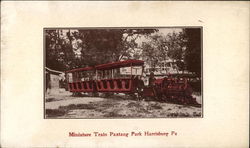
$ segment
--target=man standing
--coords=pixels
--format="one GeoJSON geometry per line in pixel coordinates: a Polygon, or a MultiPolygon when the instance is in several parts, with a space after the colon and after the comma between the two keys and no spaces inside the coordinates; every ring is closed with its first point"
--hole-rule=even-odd
{"type": "Polygon", "coordinates": [[[149,86],[153,86],[154,84],[155,79],[154,74],[153,72],[150,73],[149,82],[149,86]]]}

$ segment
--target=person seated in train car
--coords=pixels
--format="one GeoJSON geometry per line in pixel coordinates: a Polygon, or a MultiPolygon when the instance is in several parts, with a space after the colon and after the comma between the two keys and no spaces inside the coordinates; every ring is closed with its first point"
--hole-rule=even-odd
{"type": "Polygon", "coordinates": [[[93,80],[94,75],[92,75],[94,74],[90,72],[88,73],[89,77],[89,81],[92,80],[93,80]]]}
{"type": "Polygon", "coordinates": [[[106,72],[107,71],[103,70],[102,73],[101,79],[105,79],[106,75],[105,71],[106,72]]]}
{"type": "Polygon", "coordinates": [[[106,75],[106,79],[110,79],[110,70],[105,70],[107,71],[106,75]]]}
{"type": "Polygon", "coordinates": [[[101,79],[102,75],[101,71],[98,71],[97,69],[97,80],[101,79]]]}
{"type": "Polygon", "coordinates": [[[98,78],[98,76],[94,74],[93,75],[93,80],[97,80],[98,78]]]}
{"type": "Polygon", "coordinates": [[[93,73],[92,72],[88,72],[88,81],[93,80],[93,73]]]}
{"type": "Polygon", "coordinates": [[[120,78],[120,71],[119,73],[118,69],[114,69],[113,73],[114,75],[114,77],[115,79],[120,78]]]}
{"type": "Polygon", "coordinates": [[[81,72],[81,80],[82,78],[84,82],[85,81],[87,76],[85,71],[81,72]]]}
{"type": "Polygon", "coordinates": [[[113,78],[112,75],[112,69],[111,69],[109,70],[108,71],[108,79],[112,79],[113,78]]]}
{"type": "Polygon", "coordinates": [[[81,81],[81,74],[78,72],[76,72],[77,76],[77,82],[81,81]]]}
{"type": "Polygon", "coordinates": [[[79,72],[79,81],[84,81],[82,80],[83,78],[83,72],[79,72]]]}
{"type": "Polygon", "coordinates": [[[104,79],[105,73],[104,75],[104,71],[101,71],[100,74],[100,78],[98,79],[104,79]]]}
{"type": "Polygon", "coordinates": [[[85,81],[86,77],[86,76],[85,72],[81,72],[81,76],[80,79],[81,81],[85,81]]]}
{"type": "Polygon", "coordinates": [[[108,79],[108,71],[106,70],[104,70],[103,74],[103,78],[106,79],[108,79]]]}

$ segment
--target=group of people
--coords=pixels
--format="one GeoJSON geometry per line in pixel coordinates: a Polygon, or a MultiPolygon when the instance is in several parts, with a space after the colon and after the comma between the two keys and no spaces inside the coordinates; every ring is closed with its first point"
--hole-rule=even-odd
{"type": "Polygon", "coordinates": [[[151,72],[149,77],[148,77],[148,81],[146,76],[144,76],[138,75],[133,77],[131,77],[137,81],[134,82],[136,82],[138,87],[141,88],[143,88],[145,85],[145,81],[149,83],[146,84],[146,86],[150,86],[149,87],[154,85],[154,82],[156,79],[153,72],[151,72]]]}

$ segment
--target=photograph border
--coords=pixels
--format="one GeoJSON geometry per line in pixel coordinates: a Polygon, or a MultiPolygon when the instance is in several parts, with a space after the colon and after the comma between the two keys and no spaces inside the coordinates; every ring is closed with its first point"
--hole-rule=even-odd
{"type": "Polygon", "coordinates": [[[87,119],[91,119],[89,120],[96,119],[194,119],[192,118],[199,119],[203,119],[204,117],[204,92],[203,87],[204,83],[203,68],[203,26],[154,26],[138,27],[134,27],[130,26],[132,27],[44,27],[43,30],[43,75],[42,73],[43,77],[43,119],[87,119]],[[157,29],[160,28],[200,28],[201,30],[201,56],[201,99],[201,110],[202,112],[200,117],[122,117],[124,118],[118,117],[98,118],[46,118],[45,100],[46,88],[45,70],[46,64],[46,39],[45,32],[46,30],[61,29],[90,29],[88,30],[95,29],[157,29]]]}

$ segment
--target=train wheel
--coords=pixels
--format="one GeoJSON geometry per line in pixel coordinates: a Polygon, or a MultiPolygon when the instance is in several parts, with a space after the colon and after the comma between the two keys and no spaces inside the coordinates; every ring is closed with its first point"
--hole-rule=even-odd
{"type": "Polygon", "coordinates": [[[134,100],[138,98],[137,97],[136,93],[127,93],[126,96],[130,99],[134,100]]]}
{"type": "Polygon", "coordinates": [[[136,93],[137,100],[142,100],[143,96],[143,90],[142,89],[138,89],[136,93]]]}
{"type": "Polygon", "coordinates": [[[181,94],[178,96],[180,98],[180,102],[179,103],[183,105],[186,105],[187,103],[187,97],[186,99],[185,95],[181,94]]]}
{"type": "Polygon", "coordinates": [[[178,102],[178,104],[183,104],[183,102],[184,102],[182,97],[178,96],[177,98],[178,102]]]}
{"type": "Polygon", "coordinates": [[[107,92],[105,93],[104,94],[105,99],[106,98],[111,98],[109,97],[113,96],[113,93],[107,92]]]}
{"type": "Polygon", "coordinates": [[[174,100],[174,96],[172,95],[170,96],[169,97],[169,102],[177,103],[175,102],[177,102],[175,98],[174,100]]]}
{"type": "Polygon", "coordinates": [[[167,102],[171,102],[172,100],[171,101],[171,96],[167,95],[164,96],[166,96],[166,100],[167,102]]]}
{"type": "Polygon", "coordinates": [[[169,101],[167,96],[164,94],[162,94],[162,100],[166,102],[168,102],[169,101]]]}
{"type": "Polygon", "coordinates": [[[82,93],[80,92],[73,92],[72,96],[75,97],[81,97],[82,95],[82,93]]]}
{"type": "Polygon", "coordinates": [[[192,100],[188,97],[185,97],[185,103],[187,104],[191,104],[192,100]]]}
{"type": "Polygon", "coordinates": [[[199,103],[195,100],[197,99],[191,96],[190,98],[191,104],[198,105],[199,103]]]}
{"type": "Polygon", "coordinates": [[[159,101],[164,101],[162,97],[163,97],[161,93],[160,92],[156,92],[156,97],[155,98],[159,101]]]}
{"type": "Polygon", "coordinates": [[[190,100],[186,97],[184,95],[183,100],[183,104],[185,105],[189,104],[189,102],[190,100]]]}
{"type": "Polygon", "coordinates": [[[93,92],[93,97],[99,97],[99,93],[97,92],[93,92]]]}
{"type": "Polygon", "coordinates": [[[94,97],[99,97],[99,93],[97,92],[91,92],[87,93],[89,95],[87,96],[94,97]]]}

